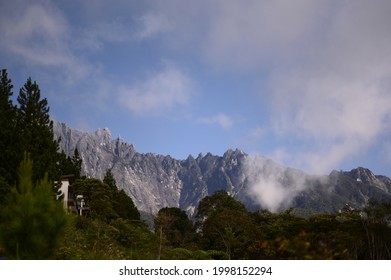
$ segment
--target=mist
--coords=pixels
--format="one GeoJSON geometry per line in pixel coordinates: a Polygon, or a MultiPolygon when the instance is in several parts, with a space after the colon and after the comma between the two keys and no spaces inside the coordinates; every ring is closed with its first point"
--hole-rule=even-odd
{"type": "Polygon", "coordinates": [[[302,171],[285,167],[269,159],[256,155],[249,155],[244,159],[245,174],[247,178],[248,188],[248,194],[252,199],[253,201],[263,208],[265,208],[273,212],[289,207],[295,197],[301,192],[305,190],[308,186],[306,183],[307,174],[302,171]]]}

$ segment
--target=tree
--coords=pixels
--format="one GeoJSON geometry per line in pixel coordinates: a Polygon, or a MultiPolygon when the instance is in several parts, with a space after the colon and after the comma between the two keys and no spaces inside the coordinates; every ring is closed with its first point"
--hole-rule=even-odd
{"type": "Polygon", "coordinates": [[[76,179],[79,179],[81,176],[82,163],[82,159],[80,156],[79,152],[77,148],[75,148],[73,158],[72,156],[71,160],[73,167],[74,170],[72,174],[74,175],[76,179]]]}
{"type": "Polygon", "coordinates": [[[17,99],[19,106],[18,110],[17,123],[21,130],[22,138],[20,147],[21,151],[29,153],[34,163],[32,178],[34,182],[43,177],[46,171],[48,173],[49,179],[52,180],[56,174],[59,147],[58,142],[54,140],[53,127],[53,123],[50,119],[48,103],[46,98],[41,99],[41,95],[39,87],[35,81],[33,83],[30,77],[22,88],[20,90],[17,99]]]}
{"type": "Polygon", "coordinates": [[[52,190],[52,186],[46,174],[42,180],[35,184],[32,180],[33,163],[26,154],[24,159],[20,165],[19,172],[19,181],[18,185],[12,188],[11,192],[7,196],[5,205],[0,209],[0,242],[5,252],[6,258],[19,259],[47,259],[52,257],[58,245],[59,238],[66,223],[67,219],[62,203],[56,200],[52,190]]]}
{"type": "Polygon", "coordinates": [[[88,178],[86,179],[79,179],[72,185],[73,189],[74,195],[83,195],[88,207],[90,208],[90,213],[91,217],[100,219],[104,221],[109,222],[115,219],[120,218],[131,220],[140,220],[140,214],[138,210],[135,206],[131,198],[125,194],[124,190],[114,190],[112,185],[111,187],[100,180],[92,178],[88,178]]]}
{"type": "Polygon", "coordinates": [[[185,211],[175,207],[165,207],[159,211],[157,216],[154,221],[155,232],[159,234],[161,233],[165,236],[168,241],[170,246],[175,247],[183,247],[194,238],[195,233],[192,222],[189,219],[185,211]]]}
{"type": "Polygon", "coordinates": [[[114,219],[118,218],[118,215],[114,209],[113,202],[113,194],[108,186],[100,180],[92,178],[85,179],[76,180],[72,186],[74,196],[83,195],[84,198],[87,205],[90,209],[90,214],[92,218],[97,218],[107,222],[114,219]]]}
{"type": "Polygon", "coordinates": [[[15,184],[17,179],[17,171],[21,156],[18,145],[19,135],[18,128],[16,124],[16,106],[13,105],[11,98],[13,94],[11,81],[8,77],[7,71],[4,68],[1,72],[0,85],[0,157],[0,204],[2,203],[3,199],[10,188],[10,186],[15,184]]]}
{"type": "Polygon", "coordinates": [[[242,203],[236,200],[224,191],[217,191],[211,196],[206,197],[201,200],[197,209],[196,220],[196,227],[198,231],[202,233],[202,244],[205,250],[216,250],[225,252],[229,258],[237,259],[248,258],[248,249],[262,234],[258,227],[255,223],[250,214],[242,203]]]}
{"type": "Polygon", "coordinates": [[[114,209],[117,213],[119,217],[124,219],[131,220],[140,220],[140,213],[135,205],[133,201],[124,191],[125,190],[118,190],[114,192],[114,196],[113,205],[114,209]]]}
{"type": "Polygon", "coordinates": [[[116,184],[116,181],[112,172],[111,169],[108,169],[102,182],[108,186],[112,193],[114,210],[115,210],[120,218],[132,220],[140,220],[140,214],[132,199],[123,191],[125,190],[119,190],[116,184]]]}
{"type": "Polygon", "coordinates": [[[80,179],[81,175],[81,170],[82,160],[77,149],[77,147],[74,152],[74,153],[73,157],[68,156],[62,151],[58,154],[57,167],[57,171],[55,175],[56,179],[63,175],[70,175],[70,174],[74,175],[75,179],[80,179]]]}
{"type": "Polygon", "coordinates": [[[257,240],[261,239],[263,235],[261,230],[256,224],[247,211],[229,210],[231,209],[223,209],[222,211],[214,213],[205,220],[203,227],[202,243],[205,249],[209,249],[223,251],[227,254],[229,259],[246,259],[250,258],[249,253],[249,249],[257,240]]]}
{"type": "Polygon", "coordinates": [[[108,169],[104,177],[103,182],[104,183],[110,187],[110,189],[117,191],[116,190],[118,189],[116,184],[116,180],[115,180],[112,172],[111,169],[108,169]]]}
{"type": "Polygon", "coordinates": [[[368,206],[364,208],[363,213],[362,225],[364,229],[365,233],[365,241],[367,250],[365,250],[366,254],[362,257],[369,259],[391,259],[391,203],[387,202],[381,203],[376,201],[370,200],[368,206]]]}
{"type": "Polygon", "coordinates": [[[206,196],[201,200],[197,209],[197,213],[195,217],[196,221],[195,223],[197,231],[202,231],[202,224],[207,218],[215,213],[221,212],[225,209],[230,210],[236,210],[240,212],[247,212],[245,206],[240,202],[231,197],[225,190],[221,190],[216,192],[211,196],[206,196]]]}

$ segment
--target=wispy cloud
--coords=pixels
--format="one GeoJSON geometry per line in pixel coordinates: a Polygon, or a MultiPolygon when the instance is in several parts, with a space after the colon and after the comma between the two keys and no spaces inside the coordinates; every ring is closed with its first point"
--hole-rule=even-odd
{"type": "Polygon", "coordinates": [[[212,125],[217,125],[225,129],[229,129],[232,128],[235,122],[233,118],[223,113],[222,113],[209,117],[202,117],[198,119],[198,122],[203,124],[212,125]]]}
{"type": "Polygon", "coordinates": [[[61,71],[63,77],[68,79],[68,81],[85,77],[92,70],[91,66],[73,52],[72,47],[72,29],[62,12],[49,2],[45,1],[39,1],[34,4],[28,5],[22,1],[15,1],[14,5],[10,5],[0,13],[0,35],[2,38],[0,45],[10,54],[21,61],[25,61],[37,67],[54,67],[61,71]]]}
{"type": "Polygon", "coordinates": [[[80,30],[78,35],[74,41],[75,48],[81,49],[85,49],[93,51],[101,51],[105,49],[107,43],[130,43],[133,38],[133,30],[127,26],[126,26],[124,22],[117,20],[111,20],[107,21],[102,21],[94,23],[89,26],[87,26],[80,30]]]}
{"type": "Polygon", "coordinates": [[[262,208],[266,208],[272,211],[277,211],[289,206],[293,199],[302,191],[306,188],[306,174],[300,171],[292,169],[288,169],[266,158],[259,156],[250,155],[246,157],[243,163],[245,168],[245,172],[248,180],[248,192],[255,202],[259,204],[262,208]]]}
{"type": "MultiPolygon", "coordinates": [[[[311,142],[312,149],[300,151],[300,154],[292,154],[292,162],[314,172],[326,172],[338,165],[344,160],[366,151],[372,145],[376,145],[377,139],[386,131],[391,131],[388,121],[391,116],[391,100],[390,91],[391,61],[387,49],[391,48],[391,40],[387,26],[391,23],[387,13],[391,11],[391,4],[384,2],[376,2],[380,5],[370,5],[364,1],[346,2],[333,16],[333,24],[325,31],[324,35],[327,40],[323,46],[317,46],[316,50],[303,46],[303,52],[307,51],[308,55],[304,56],[306,61],[305,65],[299,63],[295,60],[296,65],[286,65],[288,70],[275,70],[272,84],[274,99],[273,105],[278,132],[284,135],[290,135],[297,140],[311,142]],[[356,12],[350,12],[353,8],[356,12]]],[[[308,36],[307,41],[316,37],[308,36]]]]}
{"type": "Polygon", "coordinates": [[[121,105],[124,106],[133,113],[140,116],[151,115],[155,116],[172,109],[177,105],[183,105],[187,104],[191,97],[192,85],[191,79],[176,67],[168,64],[163,70],[152,75],[145,80],[141,81],[129,86],[121,86],[119,90],[119,95],[118,100],[121,105]]]}
{"type": "Polygon", "coordinates": [[[173,27],[169,20],[164,14],[148,13],[140,17],[139,21],[140,23],[140,28],[138,32],[136,32],[136,38],[141,39],[147,39],[155,37],[157,35],[170,31],[173,27]]]}

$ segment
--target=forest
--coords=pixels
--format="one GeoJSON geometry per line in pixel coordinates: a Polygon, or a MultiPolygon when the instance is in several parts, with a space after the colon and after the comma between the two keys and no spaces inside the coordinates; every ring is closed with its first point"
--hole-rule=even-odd
{"type": "Polygon", "coordinates": [[[248,211],[243,204],[224,191],[219,191],[203,198],[199,204],[194,217],[189,217],[183,210],[174,207],[164,208],[149,222],[144,221],[131,198],[118,188],[110,170],[106,174],[103,180],[81,177],[81,158],[77,149],[71,158],[59,150],[59,142],[54,140],[52,122],[50,118],[48,101],[41,97],[39,86],[29,78],[19,92],[14,106],[13,87],[6,70],[2,70],[0,85],[0,259],[54,259],[63,260],[102,259],[107,260],[130,259],[184,259],[188,260],[215,259],[354,259],[391,259],[391,203],[379,203],[371,200],[363,209],[342,209],[337,213],[324,213],[303,217],[296,215],[294,209],[276,213],[263,209],[248,211]],[[57,199],[59,186],[56,182],[65,174],[75,174],[75,180],[72,186],[76,194],[82,194],[88,203],[89,211],[87,215],[70,214],[65,211],[61,199],[57,199]]]}

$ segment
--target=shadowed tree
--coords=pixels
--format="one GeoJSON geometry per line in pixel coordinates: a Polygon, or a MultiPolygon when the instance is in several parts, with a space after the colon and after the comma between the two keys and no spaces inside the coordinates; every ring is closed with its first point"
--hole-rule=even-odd
{"type": "Polygon", "coordinates": [[[108,186],[112,193],[114,210],[117,212],[118,216],[124,219],[135,220],[140,220],[140,214],[132,199],[122,190],[118,189],[115,178],[114,178],[113,174],[109,168],[104,176],[103,183],[108,186]]]}
{"type": "Polygon", "coordinates": [[[224,210],[233,210],[241,212],[245,212],[247,211],[244,205],[240,202],[236,200],[232,197],[224,190],[220,190],[215,192],[212,196],[207,196],[202,199],[199,204],[197,210],[195,218],[195,226],[198,231],[202,232],[202,226],[205,220],[209,217],[215,213],[218,213],[224,210]]]}
{"type": "Polygon", "coordinates": [[[19,180],[18,185],[12,188],[11,192],[7,196],[5,205],[0,209],[0,241],[5,252],[5,257],[13,259],[49,259],[53,256],[58,244],[59,238],[66,223],[67,219],[62,203],[56,200],[53,191],[53,186],[48,180],[47,175],[35,185],[32,180],[32,176],[33,162],[26,156],[21,164],[19,170],[19,180]]]}
{"type": "Polygon", "coordinates": [[[20,151],[18,142],[19,138],[19,134],[16,123],[16,112],[17,114],[16,106],[13,105],[11,98],[13,94],[11,81],[8,77],[7,71],[4,68],[1,72],[0,85],[0,155],[0,205],[11,186],[15,184],[17,179],[17,169],[22,155],[20,151]]]}
{"type": "Polygon", "coordinates": [[[57,174],[58,151],[59,147],[58,142],[54,140],[53,127],[53,123],[50,119],[48,103],[46,98],[42,99],[39,87],[36,82],[32,82],[31,78],[29,78],[22,89],[21,87],[17,100],[19,104],[17,123],[21,130],[22,138],[20,148],[23,152],[27,151],[31,156],[34,163],[32,178],[34,182],[43,177],[46,171],[48,173],[49,179],[53,179],[57,174]]]}

